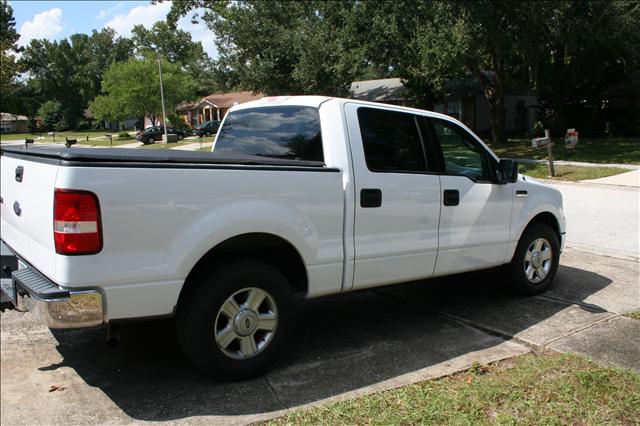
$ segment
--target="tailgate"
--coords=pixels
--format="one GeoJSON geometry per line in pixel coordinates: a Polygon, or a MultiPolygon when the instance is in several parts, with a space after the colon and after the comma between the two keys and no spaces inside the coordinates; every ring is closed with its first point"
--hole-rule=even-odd
{"type": "Polygon", "coordinates": [[[1,223],[0,236],[6,244],[39,270],[53,280],[55,280],[55,249],[53,235],[53,207],[54,191],[58,167],[58,161],[47,160],[43,161],[39,159],[5,154],[0,159],[0,169],[1,223]]]}

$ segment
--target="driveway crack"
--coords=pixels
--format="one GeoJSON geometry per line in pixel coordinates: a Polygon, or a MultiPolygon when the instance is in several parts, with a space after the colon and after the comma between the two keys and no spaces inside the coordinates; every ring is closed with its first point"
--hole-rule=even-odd
{"type": "Polygon", "coordinates": [[[267,375],[263,375],[264,381],[268,388],[270,392],[277,402],[285,409],[289,409],[289,408],[281,399],[273,387],[268,378],[267,375]]]}

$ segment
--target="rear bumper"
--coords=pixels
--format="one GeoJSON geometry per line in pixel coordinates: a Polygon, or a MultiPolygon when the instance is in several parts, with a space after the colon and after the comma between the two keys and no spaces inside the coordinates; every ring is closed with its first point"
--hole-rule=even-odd
{"type": "Polygon", "coordinates": [[[102,294],[98,291],[93,289],[81,290],[67,290],[58,286],[30,265],[21,265],[23,268],[11,272],[11,280],[2,280],[1,290],[2,294],[2,300],[8,300],[18,310],[31,312],[50,328],[79,328],[99,326],[104,323],[104,307],[102,294]]]}

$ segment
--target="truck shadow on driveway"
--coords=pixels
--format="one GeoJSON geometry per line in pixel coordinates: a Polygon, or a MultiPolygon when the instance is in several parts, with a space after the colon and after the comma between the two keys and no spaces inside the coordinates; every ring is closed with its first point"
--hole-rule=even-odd
{"type": "MultiPolygon", "coordinates": [[[[190,366],[180,350],[171,321],[133,324],[122,329],[122,342],[113,348],[104,344],[104,331],[53,331],[64,363],[40,368],[45,370],[69,366],[89,385],[98,388],[132,419],[150,421],[174,420],[194,416],[259,414],[296,406],[354,390],[424,368],[448,361],[465,354],[496,346],[513,336],[526,338],[533,329],[531,340],[552,338],[559,333],[553,317],[564,323],[563,312],[569,309],[585,310],[585,314],[599,313],[597,307],[579,307],[547,296],[528,298],[515,296],[504,290],[499,270],[461,275],[307,301],[299,302],[296,328],[286,353],[268,374],[247,381],[234,383],[216,382],[200,375],[190,366]],[[541,324],[550,321],[552,326],[537,330],[541,324]]],[[[588,271],[562,266],[550,295],[572,293],[572,301],[579,302],[610,284],[610,279],[588,271]],[[579,292],[563,289],[577,279],[590,284],[579,287],[579,292]]]]}

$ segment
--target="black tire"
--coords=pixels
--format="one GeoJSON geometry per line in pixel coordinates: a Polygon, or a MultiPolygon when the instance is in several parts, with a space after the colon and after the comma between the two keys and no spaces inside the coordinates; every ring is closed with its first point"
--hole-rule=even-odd
{"type": "Polygon", "coordinates": [[[155,142],[155,141],[154,137],[149,137],[147,140],[147,144],[154,144],[155,142]]]}
{"type": "Polygon", "coordinates": [[[201,274],[181,298],[177,308],[176,323],[179,342],[189,361],[199,370],[217,379],[224,380],[239,380],[257,375],[267,370],[286,346],[292,328],[294,317],[294,309],[293,296],[288,282],[276,269],[262,262],[250,259],[237,259],[229,261],[217,263],[201,274]],[[237,314],[233,322],[221,309],[235,293],[239,295],[234,299],[240,307],[240,313],[248,312],[247,303],[237,299],[247,288],[260,290],[267,293],[272,299],[265,298],[259,309],[275,305],[277,322],[267,341],[268,332],[259,329],[254,321],[254,334],[250,335],[256,349],[262,343],[263,347],[244,359],[232,357],[242,357],[241,341],[248,336],[236,335],[236,326],[242,327],[244,318],[237,314]],[[225,349],[216,342],[216,335],[221,335],[230,326],[236,336],[225,349]]]}
{"type": "MultiPolygon", "coordinates": [[[[560,252],[560,245],[558,237],[554,230],[548,225],[541,223],[535,223],[528,226],[519,241],[513,258],[507,269],[510,279],[510,288],[518,294],[529,296],[542,293],[547,290],[554,278],[558,268],[560,252]],[[538,256],[538,259],[526,260],[527,255],[534,246],[535,241],[544,240],[542,244],[543,248],[548,245],[548,247],[551,251],[547,273],[538,275],[536,266],[539,266],[543,272],[547,268],[546,260],[540,260],[545,256],[538,256]],[[533,274],[531,278],[527,276],[527,271],[533,268],[533,274]]],[[[538,252],[534,249],[534,253],[538,252]]]]}
{"type": "Polygon", "coordinates": [[[177,134],[177,140],[180,141],[184,139],[184,136],[183,136],[179,134],[178,136],[177,134]]]}
{"type": "Polygon", "coordinates": [[[209,137],[211,134],[208,130],[205,134],[206,137],[209,137]]]}

